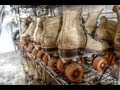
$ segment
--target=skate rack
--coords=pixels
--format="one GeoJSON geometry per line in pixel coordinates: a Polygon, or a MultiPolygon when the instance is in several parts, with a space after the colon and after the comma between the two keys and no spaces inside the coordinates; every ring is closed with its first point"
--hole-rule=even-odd
{"type": "MultiPolygon", "coordinates": [[[[96,71],[97,70],[92,69],[94,67],[91,67],[92,70],[88,73],[89,74],[84,75],[83,79],[79,82],[77,83],[73,83],[69,82],[69,80],[65,77],[67,76],[62,75],[60,72],[56,71],[56,72],[50,69],[47,65],[43,64],[45,62],[43,62],[39,60],[36,61],[42,66],[44,65],[46,69],[46,70],[50,76],[54,79],[55,79],[56,82],[60,85],[97,85],[99,81],[95,81],[95,82],[93,81],[97,78],[98,80],[102,74],[101,72],[101,74],[96,71]]],[[[104,75],[102,78],[100,82],[103,84],[101,85],[115,84],[115,82],[114,78],[110,75],[110,71],[108,70],[104,75]]]]}
{"type": "MultiPolygon", "coordinates": [[[[101,83],[103,85],[110,85],[108,84],[113,85],[117,85],[117,80],[113,78],[110,74],[110,72],[111,74],[110,69],[108,69],[101,79],[101,80],[98,79],[101,77],[102,73],[97,72],[99,71],[94,70],[92,66],[88,68],[90,68],[90,71],[89,72],[84,74],[83,78],[80,82],[76,83],[71,83],[66,77],[66,76],[57,71],[54,71],[51,69],[41,60],[36,59],[36,62],[43,68],[45,67],[47,72],[51,77],[52,78],[60,85],[96,85],[101,83]]],[[[30,59],[35,60],[35,57],[28,53],[26,54],[28,55],[30,59]]],[[[114,12],[105,12],[100,14],[104,15],[102,14],[108,14],[106,15],[110,14],[114,14],[114,12]]],[[[116,17],[112,16],[114,17],[110,17],[107,19],[116,19],[116,17]]],[[[84,14],[83,17],[87,16],[89,14],[84,14]]],[[[98,20],[100,19],[99,17],[98,20]]]]}
{"type": "Polygon", "coordinates": [[[40,66],[41,64],[41,67],[45,67],[48,74],[60,85],[68,85],[67,82],[58,77],[58,74],[48,67],[43,61],[37,60],[36,59],[37,64],[38,62],[40,66]]]}
{"type": "Polygon", "coordinates": [[[27,52],[28,57],[32,60],[35,60],[41,67],[46,69],[47,72],[51,77],[52,78],[59,84],[57,85],[95,85],[99,84],[106,85],[117,85],[117,80],[113,78],[110,74],[110,72],[111,74],[110,69],[108,69],[101,79],[100,81],[99,78],[101,77],[102,73],[97,72],[99,71],[94,70],[92,66],[88,68],[90,69],[90,71],[86,73],[85,71],[85,73],[82,80],[79,82],[75,83],[71,83],[67,78],[67,77],[58,71],[54,71],[45,64],[42,60],[37,59],[36,60],[34,56],[28,53],[27,52]]]}

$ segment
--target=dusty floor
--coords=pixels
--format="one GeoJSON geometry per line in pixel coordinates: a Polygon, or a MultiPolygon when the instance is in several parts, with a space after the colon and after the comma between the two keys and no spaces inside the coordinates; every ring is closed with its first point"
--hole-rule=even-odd
{"type": "Polygon", "coordinates": [[[15,53],[17,52],[6,52],[8,53],[4,53],[0,54],[0,85],[24,85],[25,84],[24,79],[25,78],[22,66],[21,61],[20,53],[19,52],[15,53]]]}

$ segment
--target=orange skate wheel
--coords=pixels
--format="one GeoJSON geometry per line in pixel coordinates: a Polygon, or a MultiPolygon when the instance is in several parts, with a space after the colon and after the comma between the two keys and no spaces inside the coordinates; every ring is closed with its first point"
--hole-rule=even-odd
{"type": "Polygon", "coordinates": [[[70,81],[76,83],[74,82],[78,82],[82,79],[83,75],[83,70],[81,66],[75,63],[72,63],[68,65],[65,70],[65,74],[66,76],[70,81]]]}
{"type": "Polygon", "coordinates": [[[38,51],[37,56],[38,59],[43,60],[44,52],[42,51],[38,51]]]}
{"type": "Polygon", "coordinates": [[[116,64],[117,59],[117,55],[114,53],[111,64],[112,67],[115,63],[116,64]]]}
{"type": "Polygon", "coordinates": [[[32,55],[36,58],[37,56],[38,50],[34,48],[32,51],[32,55]]]}
{"type": "Polygon", "coordinates": [[[23,46],[27,46],[27,42],[25,41],[21,41],[21,45],[23,46]]]}
{"type": "Polygon", "coordinates": [[[57,64],[57,69],[62,73],[66,72],[65,71],[65,67],[64,64],[61,59],[58,59],[57,64]]]}
{"type": "Polygon", "coordinates": [[[50,60],[50,56],[49,55],[45,55],[44,53],[43,57],[43,61],[47,66],[48,63],[49,58],[50,60]]]}
{"type": "Polygon", "coordinates": [[[32,53],[32,51],[34,48],[33,44],[31,43],[29,43],[27,50],[29,53],[32,53]]]}
{"type": "Polygon", "coordinates": [[[56,69],[57,71],[57,64],[58,58],[53,57],[48,61],[48,65],[51,69],[55,71],[56,69]]]}
{"type": "Polygon", "coordinates": [[[22,41],[21,42],[22,46],[27,46],[28,43],[26,41],[26,37],[22,37],[22,41]]]}
{"type": "Polygon", "coordinates": [[[108,59],[108,63],[109,65],[113,57],[113,52],[108,52],[108,57],[107,61],[108,59]]]}
{"type": "Polygon", "coordinates": [[[93,66],[97,71],[101,72],[105,71],[108,66],[108,60],[107,62],[106,58],[98,57],[96,57],[93,62],[93,66]]]}

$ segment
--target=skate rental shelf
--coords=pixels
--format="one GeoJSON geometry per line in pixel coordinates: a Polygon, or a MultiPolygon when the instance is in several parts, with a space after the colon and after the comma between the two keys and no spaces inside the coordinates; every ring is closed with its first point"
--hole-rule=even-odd
{"type": "Polygon", "coordinates": [[[119,85],[120,80],[119,73],[119,56],[120,58],[119,51],[119,32],[118,28],[119,24],[119,5],[69,5],[71,6],[63,5],[23,5],[17,6],[18,10],[21,36],[20,44],[22,57],[22,63],[25,74],[25,80],[27,85],[99,85],[97,84],[104,85],[119,85]],[[22,15],[25,14],[26,16],[22,15]]]}

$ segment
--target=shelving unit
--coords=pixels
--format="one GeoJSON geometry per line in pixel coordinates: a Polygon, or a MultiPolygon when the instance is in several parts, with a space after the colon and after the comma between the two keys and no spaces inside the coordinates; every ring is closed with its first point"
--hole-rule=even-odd
{"type": "Polygon", "coordinates": [[[101,76],[103,73],[99,73],[98,71],[94,70],[92,66],[90,67],[89,68],[90,71],[86,73],[84,72],[85,73],[83,78],[80,82],[76,83],[71,83],[67,78],[67,77],[58,71],[54,71],[50,68],[41,60],[35,59],[36,58],[32,55],[28,53],[27,54],[28,58],[31,60],[35,60],[35,62],[39,64],[42,68],[45,68],[47,72],[51,77],[52,78],[55,80],[58,85],[95,85],[99,84],[104,85],[117,85],[117,83],[116,79],[113,78],[110,74],[110,72],[111,74],[110,69],[108,69],[101,79],[102,80],[99,80],[101,76]]]}
{"type": "MultiPolygon", "coordinates": [[[[35,59],[36,58],[32,55],[28,53],[24,50],[26,52],[22,52],[25,53],[27,55],[30,60],[35,60],[35,62],[43,68],[45,68],[45,69],[49,75],[50,75],[53,80],[55,80],[58,85],[99,85],[97,84],[106,85],[117,85],[117,80],[112,77],[111,75],[110,68],[108,68],[108,69],[104,74],[103,76],[103,73],[100,73],[97,71],[91,66],[90,65],[89,70],[88,72],[84,72],[84,74],[83,78],[80,82],[76,83],[71,83],[67,78],[67,77],[58,71],[54,71],[50,68],[41,60],[35,59]],[[102,76],[102,78],[100,77],[102,76]],[[101,78],[101,81],[100,79],[101,78]]],[[[46,6],[42,5],[38,7],[34,7],[36,8],[36,10],[41,7],[42,8],[46,8],[44,7],[50,8],[50,6],[44,5],[46,6]]],[[[115,14],[112,12],[104,12],[100,14],[102,15],[107,14],[107,15],[111,14],[115,14]]],[[[116,17],[110,17],[107,19],[116,19],[116,17]]],[[[85,15],[82,16],[85,17],[89,14],[85,14],[85,15]]]]}

